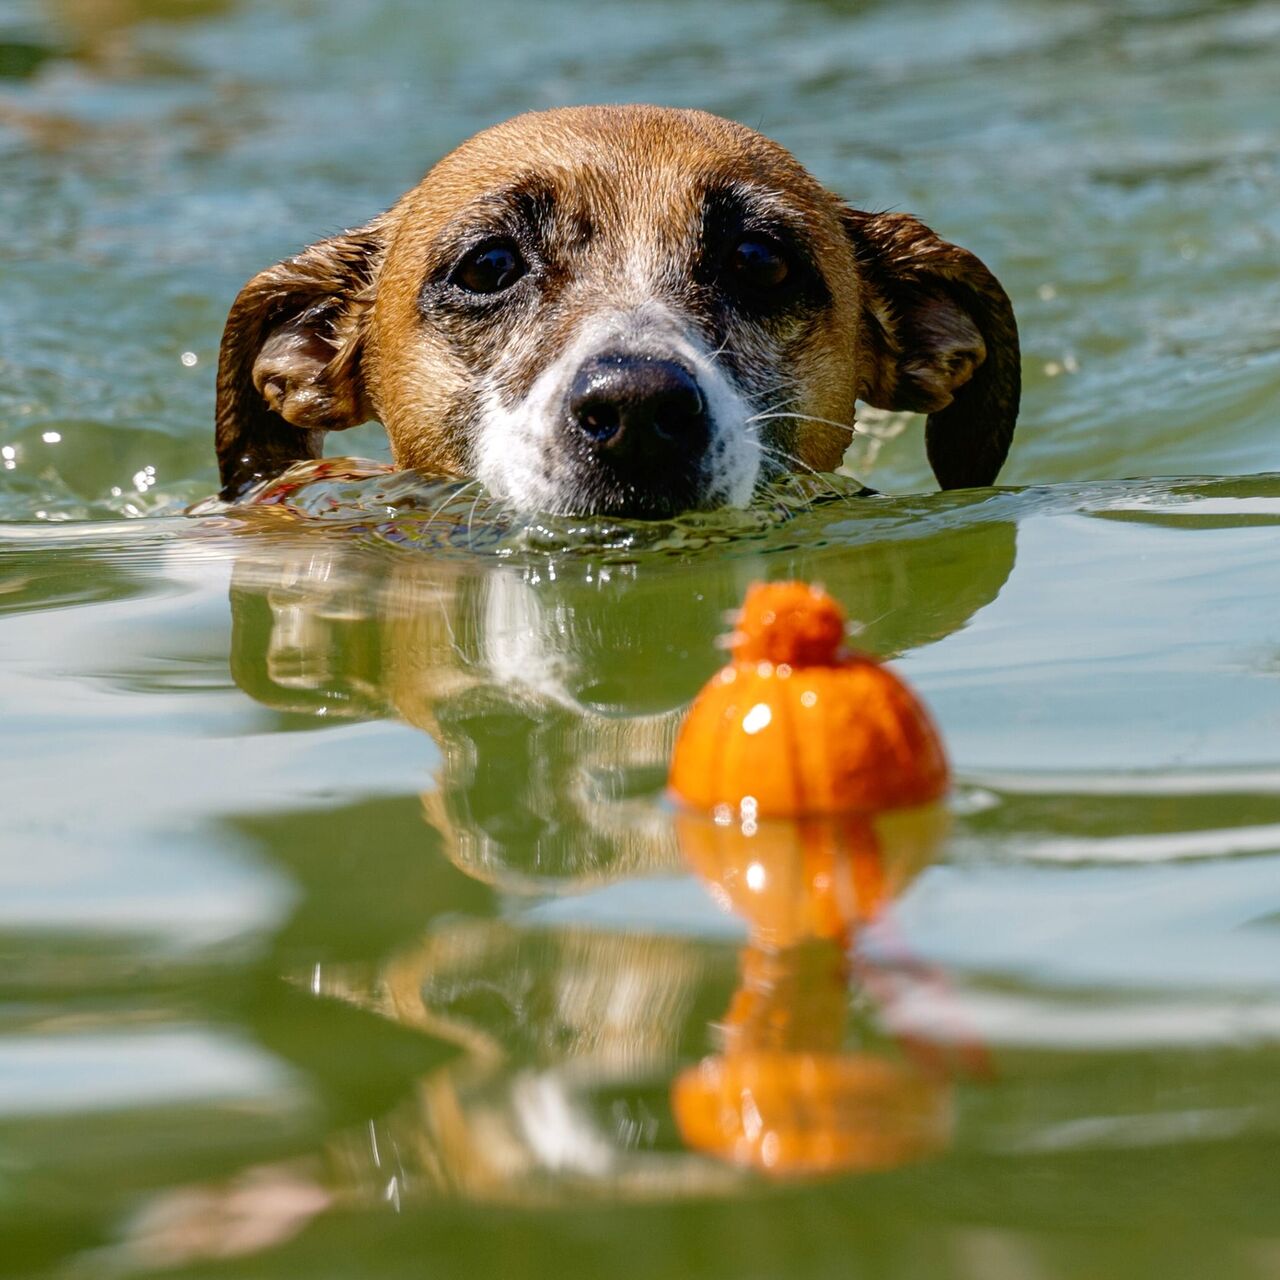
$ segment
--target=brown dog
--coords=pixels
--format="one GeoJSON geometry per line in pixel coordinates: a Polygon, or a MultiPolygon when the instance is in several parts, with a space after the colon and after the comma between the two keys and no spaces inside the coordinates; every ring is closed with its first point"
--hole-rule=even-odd
{"type": "Polygon", "coordinates": [[[701,112],[623,105],[527,114],[480,133],[436,164],[419,185],[364,227],[327,239],[254,277],[237,296],[223,336],[218,376],[217,447],[225,498],[321,450],[324,434],[376,418],[385,425],[398,466],[472,476],[520,509],[649,516],[748,502],[760,480],[793,469],[832,470],[850,439],[857,398],[879,407],[926,412],[929,463],[945,489],[990,484],[1004,461],[1015,425],[1020,387],[1018,336],[1009,299],[985,265],[907,215],[859,213],[822,187],[784,149],[750,129],[701,112]]]}

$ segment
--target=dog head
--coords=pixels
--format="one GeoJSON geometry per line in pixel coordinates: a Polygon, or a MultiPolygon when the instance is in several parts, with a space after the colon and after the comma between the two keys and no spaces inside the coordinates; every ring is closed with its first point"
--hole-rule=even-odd
{"type": "Polygon", "coordinates": [[[399,466],[470,475],[521,509],[645,516],[748,502],[760,479],[792,469],[833,470],[848,443],[857,398],[879,407],[926,412],[929,459],[944,488],[991,484],[1008,451],[1019,399],[1019,341],[1009,300],[983,263],[904,214],[862,214],[826,190],[783,148],[749,129],[700,112],[643,107],[583,107],[521,116],[477,135],[438,163],[415,189],[365,227],[326,240],[254,277],[239,294],[228,320],[218,369],[217,442],[225,497],[299,459],[319,456],[324,433],[379,418],[399,466]]]}

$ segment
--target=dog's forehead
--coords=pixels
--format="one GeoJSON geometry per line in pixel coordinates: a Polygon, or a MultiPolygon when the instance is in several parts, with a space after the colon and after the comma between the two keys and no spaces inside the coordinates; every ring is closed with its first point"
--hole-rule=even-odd
{"type": "Polygon", "coordinates": [[[471,217],[481,218],[498,200],[519,192],[544,194],[560,209],[590,220],[595,230],[605,233],[644,228],[677,236],[693,227],[707,191],[731,188],[751,193],[819,233],[832,227],[832,198],[784,148],[752,130],[702,112],[646,107],[593,107],[529,113],[479,133],[441,160],[401,204],[401,225],[412,227],[415,239],[434,236],[471,217]]]}

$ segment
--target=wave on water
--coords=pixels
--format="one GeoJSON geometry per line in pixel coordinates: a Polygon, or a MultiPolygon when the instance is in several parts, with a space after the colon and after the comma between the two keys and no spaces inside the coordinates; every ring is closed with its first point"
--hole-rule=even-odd
{"type": "Polygon", "coordinates": [[[523,551],[629,555],[639,551],[680,554],[764,537],[797,516],[874,494],[857,479],[834,473],[789,475],[764,485],[749,508],[682,513],[664,521],[521,513],[485,491],[476,480],[392,470],[382,464],[356,459],[326,459],[296,464],[279,478],[264,482],[234,505],[211,499],[189,508],[192,516],[225,515],[251,526],[280,522],[341,531],[346,535],[413,549],[511,555],[523,551]]]}

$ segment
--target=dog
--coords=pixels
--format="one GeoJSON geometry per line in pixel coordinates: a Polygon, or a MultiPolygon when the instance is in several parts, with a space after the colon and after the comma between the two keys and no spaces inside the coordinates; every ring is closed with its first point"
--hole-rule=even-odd
{"type": "Polygon", "coordinates": [[[1020,360],[1016,322],[1005,290],[981,261],[906,214],[859,212],[818,183],[785,149],[753,130],[703,112],[644,106],[594,106],[529,113],[483,131],[438,162],[418,185],[365,226],[325,239],[253,277],[233,302],[220,348],[215,431],[223,498],[232,500],[298,461],[321,456],[324,435],[375,418],[384,424],[397,467],[473,477],[518,511],[659,518],[684,510],[747,505],[761,482],[792,470],[831,471],[839,464],[855,424],[855,403],[925,413],[928,460],[943,489],[992,484],[1007,455],[1019,408],[1020,360]]]}

